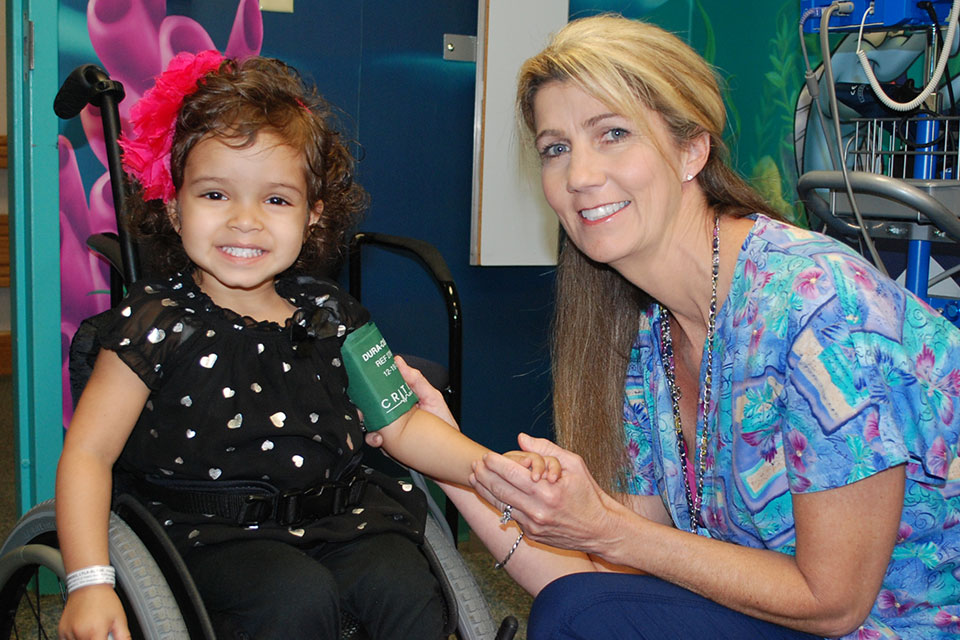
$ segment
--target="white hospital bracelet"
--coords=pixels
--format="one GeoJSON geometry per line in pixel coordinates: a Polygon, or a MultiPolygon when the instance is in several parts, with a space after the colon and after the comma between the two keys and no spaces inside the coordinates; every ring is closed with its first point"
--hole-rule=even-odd
{"type": "Polygon", "coordinates": [[[94,565],[69,573],[66,577],[66,586],[68,594],[77,589],[88,586],[103,584],[109,584],[112,588],[116,583],[114,566],[94,565]]]}

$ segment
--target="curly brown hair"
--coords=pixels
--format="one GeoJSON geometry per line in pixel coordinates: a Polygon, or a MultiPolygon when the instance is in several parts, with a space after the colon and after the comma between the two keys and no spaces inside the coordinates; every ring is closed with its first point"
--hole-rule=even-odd
{"type": "MultiPolygon", "coordinates": [[[[201,79],[195,92],[185,97],[177,118],[170,159],[173,183],[178,192],[182,186],[188,154],[199,142],[210,137],[222,138],[239,149],[255,144],[258,133],[267,129],[290,146],[303,151],[308,211],[322,201],[323,209],[319,221],[309,226],[302,250],[292,270],[327,270],[342,256],[346,232],[358,221],[368,202],[367,194],[354,180],[354,159],[334,125],[335,118],[331,105],[313,88],[307,86],[294,68],[277,59],[255,56],[241,61],[228,59],[201,79]]],[[[128,226],[131,233],[141,244],[147,273],[160,276],[191,272],[193,266],[169,217],[165,205],[159,200],[144,201],[142,188],[134,178],[128,176],[135,194],[131,199],[128,226]]]]}

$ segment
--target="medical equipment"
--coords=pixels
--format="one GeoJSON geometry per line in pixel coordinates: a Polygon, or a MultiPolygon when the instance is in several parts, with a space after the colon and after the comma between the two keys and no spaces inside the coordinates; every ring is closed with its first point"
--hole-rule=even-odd
{"type": "MultiPolygon", "coordinates": [[[[808,68],[806,89],[828,142],[830,170],[803,163],[797,189],[811,211],[840,236],[858,237],[879,268],[884,268],[872,239],[881,237],[907,241],[906,287],[940,310],[953,322],[960,324],[960,306],[956,300],[928,295],[930,287],[960,270],[954,267],[931,280],[929,274],[931,243],[960,241],[960,182],[958,174],[960,118],[945,114],[942,92],[938,92],[943,74],[951,84],[946,63],[954,45],[959,2],[876,1],[832,2],[802,0],[801,33],[819,32],[825,60],[820,74],[808,68]],[[908,42],[918,50],[925,89],[902,104],[886,95],[894,89],[905,89],[904,68],[882,86],[874,73],[890,55],[904,55],[893,46],[867,48],[862,37],[863,31],[898,31],[894,45],[908,42]],[[844,102],[858,117],[842,117],[838,105],[838,87],[828,46],[828,31],[855,31],[858,64],[848,63],[843,71],[856,81],[843,84],[844,102]],[[819,106],[820,77],[823,81],[830,106],[829,125],[819,106]],[[947,35],[942,35],[940,25],[948,23],[947,35]]],[[[949,111],[955,107],[951,87],[949,111]]]]}
{"type": "MultiPolygon", "coordinates": [[[[854,0],[845,4],[852,4],[852,10],[831,20],[829,27],[830,31],[854,31],[860,28],[863,15],[872,4],[873,12],[864,26],[868,30],[916,29],[928,27],[933,24],[928,11],[920,7],[916,0],[854,0]]],[[[800,0],[801,15],[809,11],[819,12],[831,5],[831,0],[800,0]]],[[[941,24],[946,23],[951,4],[951,0],[932,0],[930,3],[933,7],[941,24]]],[[[805,32],[812,33],[819,31],[819,25],[815,20],[804,25],[805,32]]],[[[819,17],[819,13],[814,13],[815,17],[819,17]]]]}

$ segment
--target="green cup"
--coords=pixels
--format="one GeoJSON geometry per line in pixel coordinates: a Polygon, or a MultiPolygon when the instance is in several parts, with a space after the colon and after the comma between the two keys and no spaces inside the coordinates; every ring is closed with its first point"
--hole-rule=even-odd
{"type": "Polygon", "coordinates": [[[365,428],[369,431],[375,431],[393,422],[415,405],[419,399],[404,381],[394,361],[393,355],[375,324],[369,322],[348,335],[341,350],[343,362],[349,379],[347,392],[350,399],[363,412],[365,428]]]}

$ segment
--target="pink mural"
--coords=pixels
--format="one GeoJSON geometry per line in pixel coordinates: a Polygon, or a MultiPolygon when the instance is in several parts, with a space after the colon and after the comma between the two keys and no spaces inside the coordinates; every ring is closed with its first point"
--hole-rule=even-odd
{"type": "MultiPolygon", "coordinates": [[[[72,414],[67,357],[69,342],[83,319],[106,309],[109,305],[109,276],[106,264],[86,247],[85,240],[90,234],[117,230],[102,127],[99,110],[88,105],[80,115],[84,134],[104,172],[87,192],[83,186],[72,143],[61,135],[59,139],[59,183],[60,187],[62,376],[64,393],[63,421],[67,425],[72,414]]],[[[166,0],[90,0],[87,9],[87,23],[91,42],[101,65],[113,79],[123,84],[126,95],[119,108],[122,130],[131,135],[128,119],[130,108],[150,86],[172,57],[183,51],[196,52],[218,48],[204,28],[194,20],[186,16],[166,15],[166,0]]],[[[260,53],[263,37],[263,25],[257,0],[240,0],[224,54],[229,57],[243,58],[260,53]]]]}

